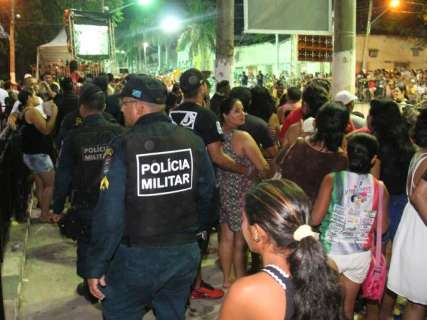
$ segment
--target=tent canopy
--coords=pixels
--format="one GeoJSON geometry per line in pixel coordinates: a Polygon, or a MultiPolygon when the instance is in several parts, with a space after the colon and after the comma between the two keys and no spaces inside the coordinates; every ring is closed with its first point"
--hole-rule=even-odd
{"type": "Polygon", "coordinates": [[[50,64],[64,64],[68,61],[72,60],[72,55],[69,53],[67,45],[67,37],[66,32],[64,27],[53,40],[48,43],[39,46],[38,48],[39,62],[40,66],[46,66],[50,64]]]}

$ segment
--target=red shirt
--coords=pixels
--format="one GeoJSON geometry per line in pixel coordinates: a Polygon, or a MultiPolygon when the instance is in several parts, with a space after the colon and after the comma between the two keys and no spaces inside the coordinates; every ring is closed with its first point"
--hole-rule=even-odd
{"type": "Polygon", "coordinates": [[[291,112],[286,118],[282,126],[281,130],[279,134],[279,139],[282,140],[283,140],[285,135],[287,131],[291,125],[298,122],[303,118],[302,109],[301,107],[300,107],[291,112]]]}

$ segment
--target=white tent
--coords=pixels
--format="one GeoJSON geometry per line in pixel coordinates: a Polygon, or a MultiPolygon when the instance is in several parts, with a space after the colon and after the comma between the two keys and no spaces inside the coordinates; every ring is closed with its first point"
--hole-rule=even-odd
{"type": "Polygon", "coordinates": [[[50,64],[54,64],[65,65],[66,61],[71,61],[73,58],[71,54],[68,50],[67,43],[67,37],[66,32],[64,27],[53,40],[48,43],[42,45],[37,48],[37,79],[39,75],[39,70],[40,66],[46,66],[50,64]]]}

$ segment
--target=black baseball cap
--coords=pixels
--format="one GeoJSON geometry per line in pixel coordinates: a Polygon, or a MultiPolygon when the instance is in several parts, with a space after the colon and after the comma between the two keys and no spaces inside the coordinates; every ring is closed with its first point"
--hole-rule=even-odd
{"type": "Polygon", "coordinates": [[[87,83],[83,85],[84,86],[80,89],[79,102],[81,104],[85,104],[92,100],[95,96],[96,95],[103,92],[100,87],[92,83],[87,83]]]}
{"type": "Polygon", "coordinates": [[[202,72],[197,69],[193,68],[186,70],[185,72],[181,74],[179,82],[181,88],[184,93],[192,91],[198,89],[205,79],[205,78],[202,73],[202,72]]]}
{"type": "Polygon", "coordinates": [[[120,97],[130,97],[139,100],[157,104],[163,104],[166,102],[167,94],[167,90],[165,85],[160,81],[156,79],[146,75],[130,75],[121,93],[120,92],[120,97]]]}

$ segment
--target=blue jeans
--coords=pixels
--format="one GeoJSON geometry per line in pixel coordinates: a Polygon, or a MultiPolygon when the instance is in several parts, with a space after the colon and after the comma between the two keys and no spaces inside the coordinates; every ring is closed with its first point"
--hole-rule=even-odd
{"type": "Polygon", "coordinates": [[[383,238],[383,242],[389,240],[393,240],[395,235],[403,213],[403,211],[408,201],[407,194],[400,194],[398,195],[390,195],[389,206],[389,228],[387,232],[383,238]]]}
{"type": "Polygon", "coordinates": [[[178,320],[185,319],[186,302],[190,294],[191,286],[195,278],[200,258],[199,246],[195,243],[186,244],[172,247],[150,247],[146,248],[130,247],[121,244],[116,252],[106,276],[107,287],[103,289],[106,298],[102,301],[104,320],[141,320],[144,314],[144,306],[152,304],[158,320],[178,320]]]}

